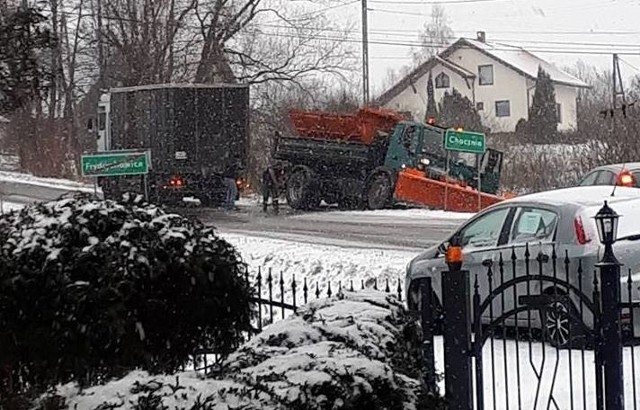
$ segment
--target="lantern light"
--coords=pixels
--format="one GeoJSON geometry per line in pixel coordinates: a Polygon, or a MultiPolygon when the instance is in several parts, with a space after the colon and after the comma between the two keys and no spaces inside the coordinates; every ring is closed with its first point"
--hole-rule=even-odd
{"type": "Polygon", "coordinates": [[[610,246],[615,242],[617,235],[619,215],[608,205],[607,201],[605,201],[603,206],[594,217],[596,221],[600,242],[606,246],[610,246]]]}

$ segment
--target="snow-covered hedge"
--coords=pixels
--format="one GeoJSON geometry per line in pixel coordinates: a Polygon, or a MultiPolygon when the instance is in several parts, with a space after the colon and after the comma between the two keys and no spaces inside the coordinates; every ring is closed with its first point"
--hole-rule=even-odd
{"type": "MultiPolygon", "coordinates": [[[[249,328],[251,311],[245,277],[246,269],[235,249],[211,230],[180,216],[168,213],[154,206],[144,205],[133,199],[127,203],[95,201],[83,195],[28,207],[0,216],[0,369],[9,369],[12,380],[46,387],[51,382],[75,380],[89,382],[116,375],[122,376],[132,369],[141,368],[152,372],[176,371],[197,348],[212,348],[230,353],[239,342],[238,333],[249,328]]],[[[3,380],[9,378],[0,372],[0,394],[3,380]]]]}
{"type": "Polygon", "coordinates": [[[420,355],[420,340],[414,322],[395,298],[374,290],[357,293],[344,293],[329,299],[314,301],[289,318],[271,325],[229,357],[223,366],[206,378],[191,372],[162,376],[153,376],[141,371],[132,372],[124,378],[104,385],[83,390],[72,384],[58,387],[55,393],[44,399],[63,403],[62,409],[111,410],[138,409],[154,410],[169,409],[202,410],[262,410],[379,409],[400,410],[445,408],[439,398],[424,394],[420,355]]]}

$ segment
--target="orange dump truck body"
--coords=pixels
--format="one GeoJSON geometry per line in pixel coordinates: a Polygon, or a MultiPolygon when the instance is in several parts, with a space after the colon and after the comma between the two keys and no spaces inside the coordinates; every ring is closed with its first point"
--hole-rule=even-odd
{"type": "Polygon", "coordinates": [[[390,133],[403,118],[400,114],[390,110],[369,108],[363,108],[352,114],[335,114],[319,112],[290,110],[289,116],[298,136],[317,139],[340,140],[369,144],[373,142],[378,131],[390,133]]]}
{"type": "Polygon", "coordinates": [[[420,170],[407,169],[399,172],[395,187],[394,196],[397,201],[426,205],[433,208],[456,212],[477,212],[489,206],[502,201],[506,198],[480,192],[464,185],[450,181],[446,182],[428,178],[420,170]]]}

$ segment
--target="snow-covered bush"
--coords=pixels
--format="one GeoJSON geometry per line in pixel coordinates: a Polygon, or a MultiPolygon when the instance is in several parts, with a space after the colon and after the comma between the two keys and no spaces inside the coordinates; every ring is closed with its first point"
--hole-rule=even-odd
{"type": "Polygon", "coordinates": [[[201,410],[298,410],[360,409],[377,410],[444,409],[442,399],[424,393],[419,336],[412,320],[395,297],[374,291],[365,291],[356,293],[347,293],[313,302],[299,310],[297,314],[271,325],[229,357],[221,367],[207,377],[188,372],[162,376],[152,376],[145,372],[132,372],[124,378],[104,385],[83,390],[72,384],[59,386],[53,394],[45,397],[38,404],[48,401],[63,402],[62,409],[160,410],[168,409],[201,410]]]}
{"type": "Polygon", "coordinates": [[[250,328],[250,295],[245,278],[246,268],[235,249],[211,230],[178,215],[170,214],[154,206],[142,204],[133,199],[127,203],[95,201],[85,196],[75,196],[29,207],[0,216],[0,369],[9,369],[12,380],[43,387],[53,382],[75,380],[92,383],[106,377],[122,375],[136,367],[155,372],[176,371],[198,348],[211,348],[221,352],[231,352],[239,341],[239,333],[250,328]]]}

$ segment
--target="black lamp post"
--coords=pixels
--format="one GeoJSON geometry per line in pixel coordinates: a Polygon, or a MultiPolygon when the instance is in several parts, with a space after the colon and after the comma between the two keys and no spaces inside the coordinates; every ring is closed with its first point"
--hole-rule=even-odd
{"type": "Polygon", "coordinates": [[[619,215],[605,201],[604,205],[595,216],[600,241],[604,246],[604,253],[602,259],[597,265],[600,271],[601,281],[602,315],[601,319],[602,327],[602,343],[600,347],[600,352],[604,368],[605,402],[607,410],[622,410],[624,405],[623,390],[623,371],[622,342],[620,332],[620,316],[621,288],[620,282],[621,264],[614,255],[613,245],[617,237],[619,215]]]}
{"type": "Polygon", "coordinates": [[[615,242],[617,238],[618,224],[619,216],[608,204],[606,200],[603,207],[598,212],[595,217],[600,242],[604,245],[605,248],[603,257],[599,265],[608,264],[620,264],[614,255],[612,246],[615,242]]]}

